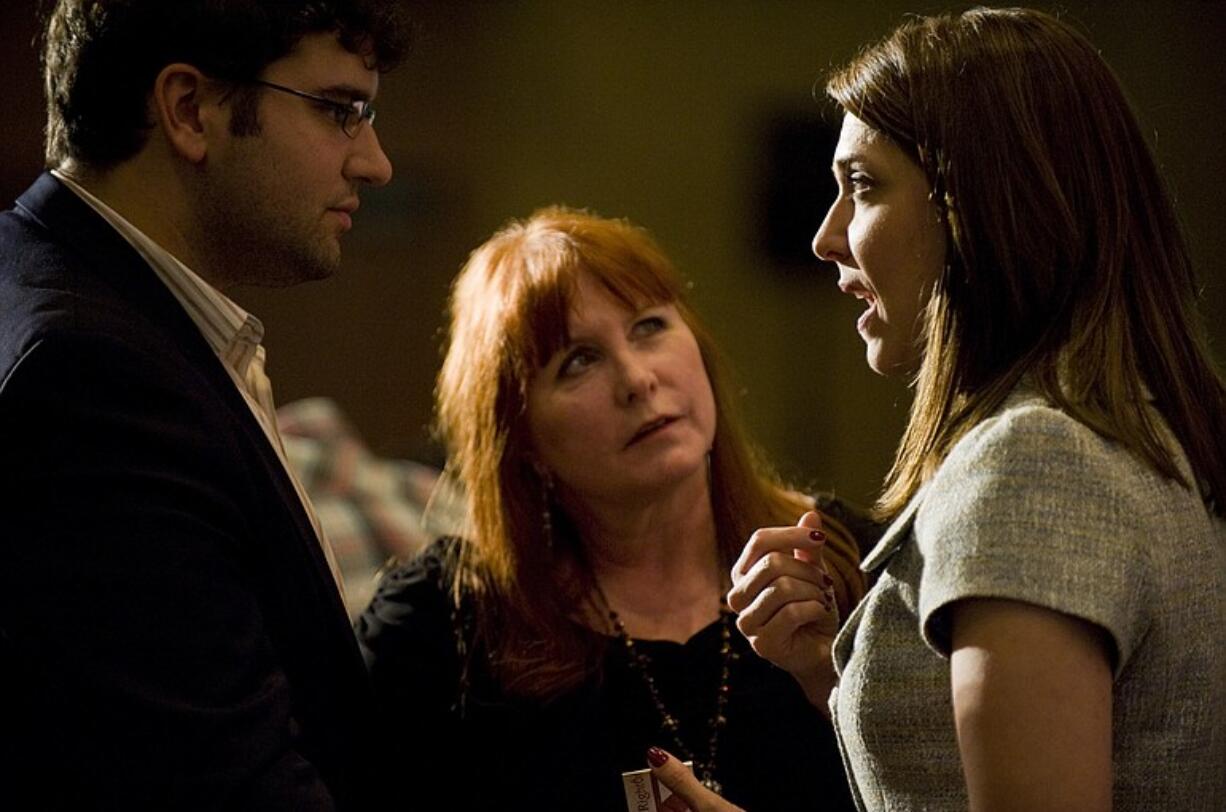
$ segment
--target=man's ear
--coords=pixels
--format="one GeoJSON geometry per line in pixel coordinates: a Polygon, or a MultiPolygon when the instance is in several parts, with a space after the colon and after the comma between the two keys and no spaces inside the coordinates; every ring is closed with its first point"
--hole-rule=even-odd
{"type": "Polygon", "coordinates": [[[221,96],[201,71],[190,64],[174,63],[164,67],[155,79],[150,105],[156,122],[161,128],[171,149],[181,157],[195,164],[202,162],[207,154],[210,134],[218,132],[218,126],[228,126],[221,119],[227,114],[220,104],[221,96]]]}

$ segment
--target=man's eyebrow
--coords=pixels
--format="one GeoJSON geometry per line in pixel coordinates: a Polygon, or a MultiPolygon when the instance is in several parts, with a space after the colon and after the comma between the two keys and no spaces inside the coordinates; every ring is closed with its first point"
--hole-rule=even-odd
{"type": "Polygon", "coordinates": [[[350,84],[345,83],[341,83],[320,88],[317,94],[322,96],[337,97],[355,101],[370,101],[372,97],[370,93],[366,90],[350,84]]]}

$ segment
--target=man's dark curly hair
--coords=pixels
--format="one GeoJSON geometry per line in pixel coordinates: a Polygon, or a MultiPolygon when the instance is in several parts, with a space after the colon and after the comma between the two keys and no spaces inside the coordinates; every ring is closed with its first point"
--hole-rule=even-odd
{"type": "Polygon", "coordinates": [[[288,54],[306,34],[335,31],[343,47],[354,53],[369,54],[370,65],[384,73],[398,64],[407,49],[409,29],[399,0],[59,0],[47,18],[42,59],[47,107],[45,160],[54,168],[69,159],[95,169],[109,168],[140,152],[153,126],[146,105],[156,77],[164,66],[178,61],[193,65],[212,78],[233,85],[233,129],[237,134],[259,132],[255,112],[255,89],[246,84],[272,62],[288,54]]]}

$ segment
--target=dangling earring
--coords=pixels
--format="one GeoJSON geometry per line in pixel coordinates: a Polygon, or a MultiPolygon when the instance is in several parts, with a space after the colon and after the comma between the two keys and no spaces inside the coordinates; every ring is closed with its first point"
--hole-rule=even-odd
{"type": "Polygon", "coordinates": [[[547,550],[551,553],[554,551],[554,540],[552,522],[553,482],[548,470],[542,468],[538,470],[542,485],[542,532],[547,550]]]}

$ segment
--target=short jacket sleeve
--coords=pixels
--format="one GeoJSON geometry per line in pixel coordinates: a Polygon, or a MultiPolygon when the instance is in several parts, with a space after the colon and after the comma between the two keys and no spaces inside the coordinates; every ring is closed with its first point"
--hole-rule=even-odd
{"type": "Polygon", "coordinates": [[[915,538],[923,561],[918,613],[924,638],[938,653],[948,657],[951,645],[947,608],[966,598],[999,598],[1025,602],[1080,618],[1104,629],[1113,643],[1113,666],[1117,671],[1127,662],[1147,626],[1147,581],[1154,569],[1147,563],[1146,539],[1162,531],[1163,491],[1177,485],[1162,479],[1132,455],[1060,411],[1035,402],[1011,408],[977,426],[957,444],[934,477],[915,519],[915,538]]]}

